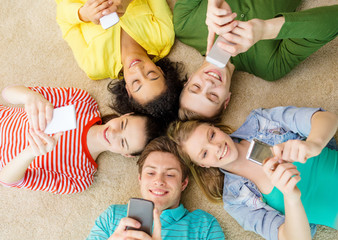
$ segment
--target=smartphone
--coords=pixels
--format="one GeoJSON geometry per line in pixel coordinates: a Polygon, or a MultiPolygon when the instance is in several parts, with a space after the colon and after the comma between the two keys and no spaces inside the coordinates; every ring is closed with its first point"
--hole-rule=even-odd
{"type": "Polygon", "coordinates": [[[253,139],[248,150],[246,158],[260,165],[262,165],[265,159],[266,160],[268,158],[274,157],[274,155],[271,149],[272,146],[263,142],[258,140],[259,139],[253,139]]]}
{"type": "Polygon", "coordinates": [[[114,13],[111,13],[107,15],[100,18],[100,22],[101,26],[105,29],[107,29],[111,27],[117,23],[119,22],[119,18],[116,12],[112,12],[114,13]]]}
{"type": "Polygon", "coordinates": [[[47,126],[44,132],[47,134],[53,134],[58,132],[71,130],[76,128],[77,127],[76,118],[76,114],[75,105],[70,105],[62,107],[53,109],[53,117],[51,121],[47,126]]]}
{"type": "Polygon", "coordinates": [[[222,49],[218,46],[218,42],[225,42],[231,44],[232,44],[223,38],[220,35],[214,43],[209,53],[206,57],[206,60],[211,63],[215,65],[220,68],[224,68],[229,60],[231,56],[230,53],[227,52],[222,49]]]}
{"type": "Polygon", "coordinates": [[[129,200],[128,207],[128,211],[127,216],[136,220],[140,222],[142,226],[138,229],[130,227],[127,227],[127,229],[144,231],[146,233],[150,236],[152,236],[153,216],[154,203],[151,201],[139,198],[132,198],[129,200]]]}

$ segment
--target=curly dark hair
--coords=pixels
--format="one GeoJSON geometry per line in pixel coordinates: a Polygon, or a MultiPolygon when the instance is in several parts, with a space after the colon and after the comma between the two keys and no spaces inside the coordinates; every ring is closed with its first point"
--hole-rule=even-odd
{"type": "MultiPolygon", "coordinates": [[[[131,116],[140,117],[144,117],[146,118],[145,129],[146,137],[145,146],[152,140],[164,134],[166,130],[165,126],[163,122],[159,121],[151,116],[147,115],[141,114],[132,113],[131,116]]],[[[111,120],[112,119],[119,117],[118,115],[114,114],[109,114],[111,115],[106,115],[102,117],[102,123],[105,124],[111,120]]],[[[142,151],[138,152],[135,152],[130,155],[135,156],[136,156],[140,155],[142,151]]]]}
{"type": "Polygon", "coordinates": [[[119,81],[111,81],[108,85],[108,91],[114,94],[114,98],[110,107],[118,113],[123,114],[131,112],[135,112],[150,115],[167,123],[171,122],[171,121],[176,119],[178,115],[179,103],[179,97],[183,87],[183,82],[187,80],[186,74],[181,80],[179,75],[183,72],[184,68],[182,63],[170,61],[168,58],[164,58],[155,63],[155,64],[161,68],[163,72],[167,87],[166,91],[159,96],[144,105],[142,105],[137,102],[131,97],[129,97],[127,91],[125,87],[126,84],[124,79],[119,81]]]}

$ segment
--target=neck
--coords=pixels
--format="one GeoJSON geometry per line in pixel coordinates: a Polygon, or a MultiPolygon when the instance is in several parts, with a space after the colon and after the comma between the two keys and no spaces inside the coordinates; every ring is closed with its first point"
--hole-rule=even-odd
{"type": "Polygon", "coordinates": [[[140,44],[139,44],[122,29],[121,30],[121,57],[122,65],[125,65],[125,60],[126,62],[127,57],[134,56],[148,56],[144,48],[142,48],[140,44]]]}
{"type": "Polygon", "coordinates": [[[101,145],[99,140],[98,139],[98,133],[100,129],[101,125],[96,125],[96,124],[89,128],[86,138],[86,139],[88,150],[90,154],[93,158],[95,161],[99,154],[101,153],[105,151],[107,151],[106,150],[103,145],[101,145]]]}

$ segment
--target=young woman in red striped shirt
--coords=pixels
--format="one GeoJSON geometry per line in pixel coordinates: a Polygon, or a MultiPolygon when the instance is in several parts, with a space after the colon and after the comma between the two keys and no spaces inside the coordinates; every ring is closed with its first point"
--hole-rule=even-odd
{"type": "Polygon", "coordinates": [[[84,90],[73,88],[54,88],[42,87],[28,88],[24,86],[14,86],[5,88],[2,92],[3,98],[11,104],[24,104],[24,108],[7,107],[0,105],[0,182],[5,186],[52,192],[62,194],[69,194],[83,191],[90,186],[93,181],[97,166],[95,160],[103,151],[109,151],[127,156],[136,155],[141,152],[147,143],[161,132],[161,125],[149,117],[133,114],[128,114],[118,117],[111,116],[103,117],[102,124],[96,101],[84,90]],[[54,108],[75,104],[77,128],[72,130],[50,136],[43,132],[52,118],[54,108]]]}

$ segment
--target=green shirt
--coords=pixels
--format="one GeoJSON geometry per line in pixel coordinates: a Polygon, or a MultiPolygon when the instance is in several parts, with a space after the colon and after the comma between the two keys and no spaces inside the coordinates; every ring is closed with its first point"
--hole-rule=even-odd
{"type": "MultiPolygon", "coordinates": [[[[285,16],[285,22],[280,31],[276,39],[259,41],[246,52],[231,58],[232,63],[234,64],[237,70],[245,71],[270,81],[276,80],[284,76],[302,61],[314,52],[337,36],[338,27],[338,5],[315,8],[299,12],[294,12],[301,0],[287,0],[283,1],[273,0],[227,0],[233,12],[237,13],[236,20],[245,21],[255,18],[266,20],[278,16],[285,16]]],[[[176,37],[184,43],[195,48],[203,55],[206,51],[208,31],[207,27],[205,23],[208,0],[177,0],[174,10],[174,25],[176,37]]]]}
{"type": "MultiPolygon", "coordinates": [[[[215,217],[204,211],[198,209],[190,213],[181,203],[180,206],[174,209],[168,209],[163,211],[160,217],[161,225],[161,235],[163,240],[176,239],[202,239],[209,240],[216,239],[218,240],[225,239],[224,234],[220,226],[215,217]]],[[[112,205],[96,219],[95,224],[86,240],[99,240],[108,239],[113,234],[121,219],[127,216],[127,205],[112,205]]]]}

